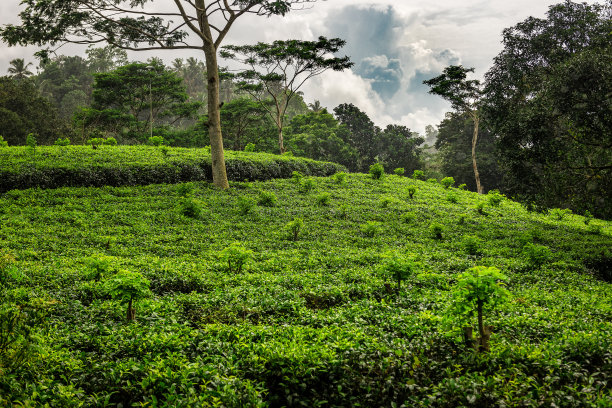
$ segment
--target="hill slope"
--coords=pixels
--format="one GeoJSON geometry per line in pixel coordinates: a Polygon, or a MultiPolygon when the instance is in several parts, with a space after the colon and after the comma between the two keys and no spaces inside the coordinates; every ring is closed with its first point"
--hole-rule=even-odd
{"type": "Polygon", "coordinates": [[[0,400],[67,406],[109,404],[167,406],[409,406],[606,406],[612,397],[612,293],[609,274],[612,224],[597,219],[586,225],[582,216],[558,214],[563,218],[529,212],[505,198],[496,207],[489,197],[396,176],[374,181],[365,175],[349,175],[343,182],[337,177],[232,184],[231,191],[219,191],[205,184],[11,191],[0,198],[0,246],[4,254],[2,289],[4,317],[12,310],[31,311],[21,315],[19,324],[35,328],[28,362],[0,368],[0,400]],[[459,274],[476,265],[497,267],[508,276],[509,301],[484,314],[486,323],[494,326],[491,353],[465,352],[459,328],[466,323],[448,312],[459,274]],[[140,273],[150,281],[151,296],[135,300],[136,322],[125,323],[126,304],[109,297],[108,282],[125,271],[140,273]],[[395,281],[382,268],[391,259],[407,260],[420,265],[395,294],[395,281]],[[225,249],[237,242],[252,253],[242,269],[228,264],[225,249]],[[296,236],[286,225],[298,218],[304,221],[296,236]],[[409,190],[413,185],[418,189],[411,200],[409,190]]]}

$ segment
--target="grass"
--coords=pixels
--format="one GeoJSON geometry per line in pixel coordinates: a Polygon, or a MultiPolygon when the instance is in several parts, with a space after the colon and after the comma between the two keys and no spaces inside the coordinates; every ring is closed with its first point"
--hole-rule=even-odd
{"type": "Polygon", "coordinates": [[[0,365],[0,402],[58,406],[146,405],[159,406],[401,406],[531,406],[556,404],[560,406],[606,406],[612,397],[612,293],[609,272],[612,223],[593,219],[601,231],[585,225],[582,216],[567,214],[562,221],[548,215],[530,212],[506,198],[496,206],[488,206],[487,197],[456,189],[457,203],[448,202],[444,186],[391,175],[376,181],[367,175],[349,174],[341,185],[332,178],[314,178],[315,189],[303,194],[291,179],[249,183],[235,182],[227,192],[196,181],[191,197],[203,209],[198,219],[182,215],[180,186],[168,185],[11,191],[0,197],[0,249],[13,258],[10,275],[1,290],[6,304],[35,309],[46,315],[43,321],[23,317],[23,324],[35,330],[27,362],[12,368],[0,365]],[[446,315],[457,275],[476,265],[495,266],[509,277],[510,302],[484,316],[494,329],[491,354],[466,353],[459,334],[462,323],[446,315]],[[125,322],[125,307],[102,291],[103,283],[121,269],[140,273],[150,281],[151,297],[136,301],[136,323],[125,322]],[[393,282],[380,269],[389,255],[417,260],[422,268],[403,284],[399,297],[384,285],[393,282]],[[239,273],[228,273],[222,250],[237,242],[252,253],[239,273]],[[552,256],[542,264],[532,265],[523,248],[526,241],[548,247],[552,256]],[[276,195],[276,206],[255,206],[246,214],[239,209],[239,200],[258,201],[262,191],[276,195]],[[298,217],[305,223],[296,241],[288,239],[285,225],[298,217]],[[466,252],[464,239],[469,236],[478,241],[478,251],[466,252]],[[442,239],[437,239],[429,229],[433,223],[443,226],[442,239]],[[361,226],[370,223],[377,225],[377,234],[363,234],[361,226]],[[318,205],[317,196],[329,193],[327,206],[318,205]],[[409,200],[409,186],[417,186],[419,193],[409,200]],[[486,216],[475,210],[482,201],[486,216]],[[101,267],[92,272],[92,258],[101,267]]]}

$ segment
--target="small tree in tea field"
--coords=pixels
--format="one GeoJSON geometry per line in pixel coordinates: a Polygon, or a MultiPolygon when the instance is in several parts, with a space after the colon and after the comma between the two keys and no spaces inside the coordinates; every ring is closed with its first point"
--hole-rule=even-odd
{"type": "Polygon", "coordinates": [[[300,232],[303,230],[304,224],[302,219],[300,218],[295,218],[294,220],[286,224],[284,229],[285,229],[288,239],[292,240],[293,241],[297,241],[299,237],[300,232]]]}
{"type": "Polygon", "coordinates": [[[397,286],[396,290],[398,298],[401,288],[401,282],[407,279],[420,269],[420,265],[413,259],[396,256],[392,256],[386,260],[382,266],[382,270],[385,275],[390,276],[397,281],[397,286]]]}
{"type": "Polygon", "coordinates": [[[253,251],[247,249],[238,243],[233,243],[221,252],[220,257],[224,262],[227,262],[229,272],[234,273],[240,273],[248,260],[252,257],[253,251]]]}
{"type": "Polygon", "coordinates": [[[494,267],[477,266],[469,269],[458,277],[458,281],[453,292],[453,301],[450,312],[454,317],[465,318],[469,318],[476,314],[477,316],[477,326],[480,337],[474,341],[472,338],[472,325],[463,327],[466,345],[478,351],[489,351],[490,347],[489,342],[492,330],[492,326],[485,326],[483,320],[485,311],[490,310],[506,301],[510,294],[508,290],[504,288],[501,282],[507,280],[507,277],[494,267]]]}
{"type": "Polygon", "coordinates": [[[123,303],[127,303],[126,319],[129,321],[135,320],[135,310],[133,305],[135,300],[150,295],[150,282],[139,273],[127,271],[120,271],[105,282],[104,287],[105,291],[114,299],[116,299],[123,303]]]}

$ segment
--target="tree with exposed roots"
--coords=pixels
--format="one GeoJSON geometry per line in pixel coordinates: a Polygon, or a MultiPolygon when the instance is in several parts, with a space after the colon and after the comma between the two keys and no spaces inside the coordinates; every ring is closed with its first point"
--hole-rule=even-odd
{"type": "MultiPolygon", "coordinates": [[[[205,54],[208,88],[208,121],[213,179],[213,183],[220,188],[228,188],[219,113],[220,103],[219,92],[218,49],[237,19],[250,13],[263,16],[284,15],[291,10],[317,0],[170,0],[165,9],[152,10],[153,0],[22,0],[25,9],[20,13],[21,25],[6,25],[0,28],[0,38],[10,46],[18,45],[61,46],[67,43],[86,44],[108,43],[122,49],[139,51],[154,50],[199,50],[205,54]]],[[[49,55],[50,49],[46,48],[36,54],[43,59],[49,55]]]]}

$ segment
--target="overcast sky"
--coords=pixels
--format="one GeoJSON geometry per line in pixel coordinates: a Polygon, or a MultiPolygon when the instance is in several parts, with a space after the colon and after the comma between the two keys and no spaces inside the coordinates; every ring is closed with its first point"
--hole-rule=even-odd
{"type": "MultiPolygon", "coordinates": [[[[493,58],[501,49],[501,31],[531,16],[544,17],[548,7],[562,1],[538,0],[439,0],[427,3],[414,0],[328,0],[316,2],[310,9],[292,12],[284,18],[246,17],[236,22],[224,44],[241,44],[289,38],[307,40],[315,39],[320,35],[345,39],[347,43],[342,53],[349,56],[356,66],[344,72],[327,72],[305,84],[303,89],[306,102],[319,101],[330,110],[341,103],[353,103],[368,114],[377,125],[400,124],[422,133],[427,124],[437,125],[451,107],[440,98],[427,93],[427,88],[421,81],[440,74],[444,67],[453,63],[476,68],[475,76],[480,77],[489,69],[493,58]]],[[[32,55],[36,48],[8,47],[2,42],[0,56],[0,75],[6,75],[10,59],[24,58],[37,64],[32,55]]],[[[0,24],[18,23],[19,0],[0,0],[0,24]]],[[[167,61],[180,57],[195,56],[203,60],[203,56],[193,52],[161,51],[157,55],[167,61]]],[[[84,54],[83,49],[69,47],[62,49],[65,54],[84,54]]],[[[145,60],[151,54],[131,53],[129,58],[145,60]]],[[[154,0],[157,5],[171,5],[173,0],[154,0]]]]}

